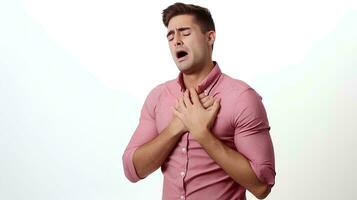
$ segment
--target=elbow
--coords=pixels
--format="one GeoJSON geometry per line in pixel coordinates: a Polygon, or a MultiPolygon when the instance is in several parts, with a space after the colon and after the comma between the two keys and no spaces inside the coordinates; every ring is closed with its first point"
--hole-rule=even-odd
{"type": "Polygon", "coordinates": [[[275,174],[274,166],[272,165],[267,166],[261,165],[252,165],[255,173],[256,174],[259,181],[257,182],[256,183],[254,187],[253,186],[251,192],[256,198],[260,199],[264,199],[269,195],[274,184],[275,176],[276,172],[275,174]]]}
{"type": "Polygon", "coordinates": [[[263,185],[263,186],[257,189],[253,192],[253,195],[258,199],[264,199],[269,195],[271,191],[271,187],[268,185],[263,185]]]}

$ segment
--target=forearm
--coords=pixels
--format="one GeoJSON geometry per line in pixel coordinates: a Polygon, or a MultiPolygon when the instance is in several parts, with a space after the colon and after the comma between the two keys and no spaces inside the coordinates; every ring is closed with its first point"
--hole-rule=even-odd
{"type": "Polygon", "coordinates": [[[138,148],[135,152],[133,156],[133,160],[134,166],[138,176],[142,178],[146,177],[160,167],[163,163],[172,150],[176,145],[178,141],[181,137],[182,133],[172,126],[169,126],[163,130],[157,137],[138,148]]]}
{"type": "Polygon", "coordinates": [[[248,189],[253,195],[260,199],[264,198],[270,193],[270,188],[265,184],[260,181],[254,172],[248,160],[240,153],[232,149],[226,145],[218,139],[209,131],[204,131],[207,133],[201,134],[205,136],[199,140],[198,141],[208,154],[217,164],[221,166],[224,171],[234,180],[244,187],[248,189]]]}

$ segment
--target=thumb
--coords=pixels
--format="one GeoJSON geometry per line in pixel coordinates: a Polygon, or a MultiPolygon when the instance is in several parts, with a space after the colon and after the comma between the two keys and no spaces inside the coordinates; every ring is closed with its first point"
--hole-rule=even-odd
{"type": "Polygon", "coordinates": [[[181,119],[182,119],[182,115],[184,115],[178,111],[175,107],[171,106],[171,109],[174,115],[175,116],[181,119]]]}
{"type": "Polygon", "coordinates": [[[215,116],[217,114],[220,108],[220,105],[221,99],[216,99],[218,100],[214,100],[214,102],[212,106],[211,112],[213,112],[215,116]]]}

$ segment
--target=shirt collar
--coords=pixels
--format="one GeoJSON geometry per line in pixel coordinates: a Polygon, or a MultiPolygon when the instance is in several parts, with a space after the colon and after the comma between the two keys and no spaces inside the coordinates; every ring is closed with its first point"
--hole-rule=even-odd
{"type": "MultiPolygon", "coordinates": [[[[219,78],[222,73],[217,62],[216,61],[212,61],[214,62],[214,67],[201,83],[199,84],[197,88],[198,90],[198,94],[205,92],[206,94],[210,94],[209,93],[219,78]]],[[[178,83],[180,87],[182,92],[185,91],[186,88],[184,84],[182,71],[180,72],[177,78],[177,83],[178,83]]]]}

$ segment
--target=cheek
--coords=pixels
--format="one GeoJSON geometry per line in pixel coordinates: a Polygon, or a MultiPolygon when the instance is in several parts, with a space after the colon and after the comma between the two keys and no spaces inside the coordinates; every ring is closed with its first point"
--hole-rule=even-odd
{"type": "Polygon", "coordinates": [[[197,45],[194,45],[192,51],[193,49],[194,55],[197,59],[198,58],[202,57],[204,54],[205,53],[201,50],[203,50],[201,46],[197,45]]]}
{"type": "Polygon", "coordinates": [[[170,48],[170,52],[173,58],[175,58],[175,53],[173,49],[174,48],[168,47],[170,48]]]}
{"type": "Polygon", "coordinates": [[[201,52],[204,47],[204,43],[205,45],[204,41],[200,40],[201,39],[196,39],[192,45],[192,47],[196,49],[197,51],[201,52]]]}

